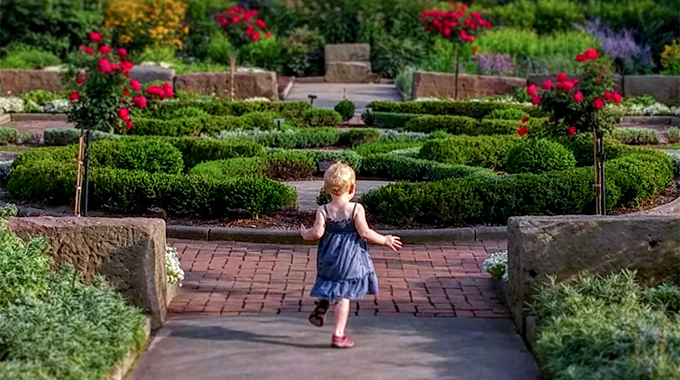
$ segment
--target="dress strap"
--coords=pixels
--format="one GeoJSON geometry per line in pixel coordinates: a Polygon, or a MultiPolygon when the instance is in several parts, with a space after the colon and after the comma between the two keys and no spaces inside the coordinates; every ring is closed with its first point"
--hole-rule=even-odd
{"type": "Polygon", "coordinates": [[[357,203],[355,203],[353,209],[351,217],[352,220],[354,220],[356,212],[357,203]]]}
{"type": "Polygon", "coordinates": [[[325,217],[327,219],[331,218],[329,216],[329,214],[327,209],[327,205],[324,205],[325,217]]]}

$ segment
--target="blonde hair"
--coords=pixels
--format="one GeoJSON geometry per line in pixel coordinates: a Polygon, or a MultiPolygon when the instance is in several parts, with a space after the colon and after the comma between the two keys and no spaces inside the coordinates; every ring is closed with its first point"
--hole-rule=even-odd
{"type": "Polygon", "coordinates": [[[340,162],[336,162],[325,172],[324,179],[325,183],[324,188],[328,194],[339,196],[349,192],[352,186],[355,184],[356,178],[354,170],[347,164],[340,162]]]}

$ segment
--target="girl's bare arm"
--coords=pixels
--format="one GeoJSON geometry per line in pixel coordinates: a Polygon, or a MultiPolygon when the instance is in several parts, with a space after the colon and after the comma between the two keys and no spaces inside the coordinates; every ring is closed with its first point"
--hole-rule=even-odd
{"type": "Polygon", "coordinates": [[[398,251],[402,246],[402,244],[399,237],[390,235],[382,235],[369,228],[366,219],[366,215],[364,207],[360,204],[357,204],[357,211],[354,217],[354,221],[357,231],[361,237],[371,243],[386,246],[395,251],[398,251]]]}
{"type": "Polygon", "coordinates": [[[303,224],[300,228],[302,239],[311,241],[320,239],[324,235],[325,229],[325,217],[323,213],[321,208],[318,208],[316,215],[316,219],[314,224],[311,228],[307,229],[303,224]]]}

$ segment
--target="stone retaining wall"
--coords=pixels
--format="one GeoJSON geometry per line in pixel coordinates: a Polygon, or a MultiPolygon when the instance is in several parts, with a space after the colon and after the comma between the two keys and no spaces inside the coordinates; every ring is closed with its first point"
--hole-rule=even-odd
{"type": "MultiPolygon", "coordinates": [[[[515,77],[471,75],[460,74],[458,80],[458,99],[464,99],[513,93],[517,87],[526,87],[527,83],[526,79],[515,77]]],[[[429,72],[414,72],[412,95],[413,99],[430,97],[445,98],[454,98],[455,84],[455,74],[429,72]]]]}
{"type": "Polygon", "coordinates": [[[62,84],[60,77],[60,72],[56,71],[40,70],[0,70],[0,91],[2,91],[2,95],[6,95],[9,90],[12,95],[17,95],[34,90],[41,89],[46,91],[55,92],[64,90],[65,88],[62,84]]]}
{"type": "Polygon", "coordinates": [[[55,266],[70,263],[81,273],[85,281],[91,280],[95,274],[101,274],[133,304],[144,309],[150,316],[153,329],[159,328],[165,319],[166,313],[166,293],[167,289],[165,263],[166,236],[165,221],[158,219],[127,218],[26,217],[10,219],[9,228],[20,237],[39,236],[45,237],[51,248],[55,266]]]}
{"type": "Polygon", "coordinates": [[[576,281],[581,274],[606,275],[626,268],[637,270],[639,282],[644,286],[651,286],[666,282],[680,283],[680,216],[636,215],[632,216],[567,216],[545,217],[513,217],[508,220],[509,290],[512,316],[520,331],[526,334],[528,312],[526,306],[537,287],[548,280],[549,275],[555,275],[558,281],[567,283],[576,281]]]}
{"type": "Polygon", "coordinates": [[[325,47],[325,81],[331,83],[366,83],[370,82],[372,76],[371,55],[370,44],[327,44],[325,47]]]}

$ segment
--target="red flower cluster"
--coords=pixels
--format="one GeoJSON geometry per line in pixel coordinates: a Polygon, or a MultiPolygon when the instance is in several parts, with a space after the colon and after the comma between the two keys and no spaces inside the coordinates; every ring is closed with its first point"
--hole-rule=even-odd
{"type": "Polygon", "coordinates": [[[530,119],[528,116],[526,116],[522,118],[520,122],[521,127],[519,129],[518,127],[517,133],[519,136],[523,136],[529,133],[529,130],[526,124],[530,119]]]}
{"type": "Polygon", "coordinates": [[[235,6],[224,13],[217,14],[216,21],[224,28],[231,27],[237,27],[243,29],[246,36],[253,41],[258,41],[262,36],[271,37],[271,33],[266,31],[267,25],[263,20],[257,17],[259,11],[255,10],[250,11],[246,9],[235,6]]]}
{"type": "Polygon", "coordinates": [[[425,31],[433,31],[447,38],[454,38],[458,37],[462,42],[472,42],[474,39],[474,34],[479,30],[483,28],[489,28],[493,25],[488,21],[484,20],[480,14],[476,12],[468,13],[468,9],[466,5],[459,3],[451,3],[453,10],[447,11],[443,11],[438,9],[432,10],[424,10],[421,17],[420,22],[426,24],[425,31]]]}
{"type": "Polygon", "coordinates": [[[576,57],[576,62],[585,62],[585,61],[597,59],[599,55],[596,49],[592,48],[588,48],[583,54],[578,54],[576,57]]]}
{"type": "Polygon", "coordinates": [[[165,98],[173,98],[174,94],[172,86],[168,83],[165,83],[161,86],[151,86],[146,89],[146,93],[150,96],[155,96],[161,100],[165,98]]]}

